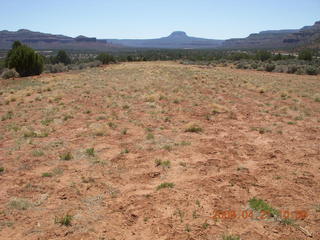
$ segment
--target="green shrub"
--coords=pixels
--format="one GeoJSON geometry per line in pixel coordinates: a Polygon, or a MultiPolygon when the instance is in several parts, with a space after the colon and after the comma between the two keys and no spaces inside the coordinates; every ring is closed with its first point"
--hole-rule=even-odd
{"type": "Polygon", "coordinates": [[[113,56],[106,53],[102,53],[98,55],[96,59],[102,62],[102,64],[107,64],[116,62],[115,61],[115,60],[113,56]]]}
{"type": "Polygon", "coordinates": [[[54,59],[54,62],[57,63],[64,63],[62,64],[67,65],[71,64],[71,60],[67,53],[65,52],[66,51],[60,50],[57,55],[54,59]]]}
{"type": "Polygon", "coordinates": [[[275,64],[268,64],[265,66],[265,69],[267,72],[271,72],[276,69],[274,68],[276,67],[275,64]]]}
{"type": "Polygon", "coordinates": [[[265,61],[271,58],[272,56],[272,55],[269,51],[263,50],[261,50],[257,52],[255,56],[255,59],[262,61],[265,61]]]}
{"type": "Polygon", "coordinates": [[[239,236],[229,235],[226,235],[222,236],[222,239],[225,240],[240,240],[240,237],[239,236]]]}
{"type": "Polygon", "coordinates": [[[168,182],[163,182],[165,183],[160,183],[162,184],[158,185],[156,189],[159,190],[165,188],[172,188],[176,185],[174,183],[168,182]]]}
{"type": "Polygon", "coordinates": [[[256,63],[252,63],[251,66],[252,69],[257,69],[258,68],[258,64],[256,63]]]}
{"type": "Polygon", "coordinates": [[[313,54],[311,50],[309,49],[305,49],[301,51],[300,50],[298,57],[301,61],[302,60],[311,61],[313,56],[313,54]]]}
{"type": "Polygon", "coordinates": [[[309,75],[317,75],[318,73],[318,71],[316,67],[312,66],[307,66],[305,71],[307,71],[305,72],[309,75]]]}
{"type": "Polygon", "coordinates": [[[71,226],[71,224],[73,217],[72,215],[67,214],[67,215],[60,217],[56,217],[55,219],[55,223],[58,224],[66,226],[71,226]]]}
{"type": "Polygon", "coordinates": [[[40,75],[43,70],[43,58],[32,49],[25,45],[21,45],[17,47],[13,46],[12,50],[8,53],[6,61],[9,69],[15,68],[21,77],[36,75],[40,75]]]}
{"type": "Polygon", "coordinates": [[[293,74],[297,72],[298,71],[298,67],[294,65],[290,65],[288,68],[287,73],[293,74]]]}
{"type": "Polygon", "coordinates": [[[46,70],[51,73],[55,73],[64,72],[68,70],[68,69],[63,63],[60,63],[56,64],[50,64],[46,65],[46,70]]]}
{"type": "Polygon", "coordinates": [[[89,156],[93,156],[91,157],[95,156],[95,152],[94,148],[88,148],[87,150],[86,148],[86,154],[89,156]]]}
{"type": "Polygon", "coordinates": [[[19,74],[14,70],[16,69],[5,69],[1,75],[2,78],[5,79],[14,78],[19,77],[19,74]]]}

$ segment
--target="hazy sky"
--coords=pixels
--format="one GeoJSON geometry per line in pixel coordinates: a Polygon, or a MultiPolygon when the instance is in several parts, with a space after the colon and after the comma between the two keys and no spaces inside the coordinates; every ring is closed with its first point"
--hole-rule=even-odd
{"type": "Polygon", "coordinates": [[[74,37],[81,34],[91,37],[106,38],[155,38],[169,35],[172,31],[179,30],[185,31],[188,35],[193,36],[217,39],[225,39],[235,37],[245,37],[251,33],[263,30],[286,29],[299,28],[306,25],[311,25],[316,21],[320,20],[320,0],[90,0],[56,0],[52,1],[42,0],[0,0],[1,11],[0,18],[0,30],[17,30],[22,28],[49,33],[62,34],[74,37]]]}

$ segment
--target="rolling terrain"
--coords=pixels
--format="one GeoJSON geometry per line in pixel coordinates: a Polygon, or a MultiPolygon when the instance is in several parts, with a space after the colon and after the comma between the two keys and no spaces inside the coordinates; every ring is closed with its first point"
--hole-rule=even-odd
{"type": "Polygon", "coordinates": [[[24,240],[65,239],[107,239],[122,240],[137,239],[214,240],[231,239],[226,236],[238,236],[245,240],[265,240],[320,239],[319,223],[320,219],[320,127],[320,76],[307,76],[233,69],[229,67],[204,67],[184,65],[173,62],[137,62],[118,64],[59,74],[44,74],[40,76],[0,81],[0,239],[24,240]],[[220,216],[217,212],[234,210],[237,214],[235,218],[220,216]],[[257,198],[269,205],[252,206],[257,198]],[[304,218],[297,219],[296,211],[306,213],[304,218]],[[263,217],[262,209],[273,210],[263,217]],[[244,217],[247,210],[254,215],[244,217]],[[287,211],[288,215],[278,213],[287,211]]]}

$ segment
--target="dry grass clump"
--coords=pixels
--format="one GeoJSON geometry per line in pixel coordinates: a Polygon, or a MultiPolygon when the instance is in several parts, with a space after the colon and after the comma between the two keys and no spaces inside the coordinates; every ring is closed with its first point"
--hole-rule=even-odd
{"type": "Polygon", "coordinates": [[[94,123],[90,125],[89,128],[93,135],[98,136],[102,136],[106,135],[107,131],[107,126],[104,124],[98,123],[94,123]]]}
{"type": "Polygon", "coordinates": [[[211,104],[210,108],[213,114],[214,112],[214,114],[221,113],[225,113],[229,111],[230,110],[226,107],[216,103],[212,103],[214,104],[211,104]]]}
{"type": "Polygon", "coordinates": [[[143,95],[143,98],[145,102],[155,102],[159,100],[163,99],[163,96],[156,93],[153,94],[143,95]]]}
{"type": "Polygon", "coordinates": [[[196,123],[190,122],[192,123],[187,123],[189,124],[185,125],[184,130],[186,132],[198,133],[203,131],[203,129],[196,123]]]}

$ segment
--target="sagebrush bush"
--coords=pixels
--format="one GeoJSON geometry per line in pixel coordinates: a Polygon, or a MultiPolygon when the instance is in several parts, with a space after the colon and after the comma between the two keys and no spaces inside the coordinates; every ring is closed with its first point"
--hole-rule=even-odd
{"type": "Polygon", "coordinates": [[[293,74],[297,72],[298,71],[298,67],[294,65],[292,65],[288,66],[287,74],[288,73],[293,74]]]}
{"type": "Polygon", "coordinates": [[[46,65],[46,70],[51,73],[55,73],[64,72],[68,70],[68,68],[62,63],[58,63],[60,64],[50,64],[46,65]]]}
{"type": "Polygon", "coordinates": [[[268,64],[265,66],[265,70],[268,72],[273,72],[271,71],[275,70],[276,67],[275,64],[268,64]]]}
{"type": "Polygon", "coordinates": [[[317,75],[318,73],[318,69],[316,67],[312,66],[307,66],[305,70],[308,75],[317,75]]]}
{"type": "Polygon", "coordinates": [[[92,67],[97,67],[102,65],[102,62],[99,60],[95,60],[97,61],[90,62],[86,64],[88,66],[86,67],[94,68],[92,67]]]}
{"type": "Polygon", "coordinates": [[[1,78],[6,79],[19,77],[19,74],[14,70],[16,69],[6,69],[2,72],[1,77],[1,78]]]}
{"type": "Polygon", "coordinates": [[[21,77],[23,77],[42,74],[42,73],[44,64],[42,56],[38,54],[31,48],[25,45],[21,45],[17,47],[13,46],[12,50],[9,52],[6,61],[6,63],[9,69],[15,68],[21,77]]]}

